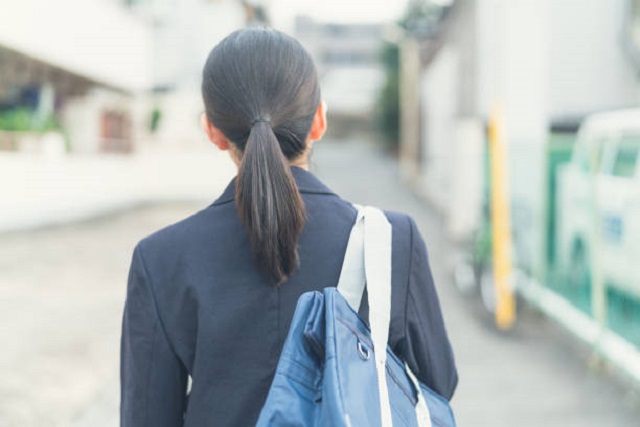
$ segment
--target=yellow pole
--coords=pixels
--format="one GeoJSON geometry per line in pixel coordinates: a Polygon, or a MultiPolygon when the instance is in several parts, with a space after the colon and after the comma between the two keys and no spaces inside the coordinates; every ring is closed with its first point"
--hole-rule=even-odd
{"type": "Polygon", "coordinates": [[[496,301],[495,312],[495,321],[498,328],[503,330],[510,329],[515,321],[516,309],[512,286],[512,266],[511,253],[512,249],[509,192],[506,160],[507,156],[507,148],[505,144],[503,132],[503,116],[501,106],[497,106],[492,110],[489,126],[491,216],[493,259],[496,301]]]}

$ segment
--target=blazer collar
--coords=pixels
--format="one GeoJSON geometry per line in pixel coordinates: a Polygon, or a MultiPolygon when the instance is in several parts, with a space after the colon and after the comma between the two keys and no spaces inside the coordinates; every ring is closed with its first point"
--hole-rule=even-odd
{"type": "MultiPolygon", "coordinates": [[[[301,193],[335,195],[335,193],[319,180],[316,176],[302,168],[295,166],[291,167],[292,174],[300,192],[301,193]]],[[[227,203],[235,199],[235,187],[236,177],[234,177],[228,185],[220,197],[213,202],[212,205],[217,205],[227,203]]]]}

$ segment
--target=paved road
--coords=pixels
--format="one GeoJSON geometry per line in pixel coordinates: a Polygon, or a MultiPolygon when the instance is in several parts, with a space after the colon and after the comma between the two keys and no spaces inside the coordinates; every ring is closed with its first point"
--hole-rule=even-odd
{"type": "MultiPolygon", "coordinates": [[[[37,426],[112,427],[118,425],[118,363],[119,333],[127,270],[133,246],[142,237],[201,208],[206,204],[176,204],[142,208],[117,215],[62,227],[0,236],[0,342],[4,343],[0,356],[0,427],[24,427],[37,426]]],[[[414,216],[426,240],[449,331],[457,358],[461,380],[453,403],[460,426],[640,426],[639,400],[608,376],[589,370],[586,363],[587,353],[551,324],[535,313],[525,310],[515,331],[507,335],[496,333],[473,300],[461,297],[453,288],[449,273],[452,248],[442,234],[442,220],[401,184],[397,169],[391,161],[366,144],[320,143],[314,155],[314,169],[322,179],[344,197],[354,201],[407,212],[414,216]]]]}

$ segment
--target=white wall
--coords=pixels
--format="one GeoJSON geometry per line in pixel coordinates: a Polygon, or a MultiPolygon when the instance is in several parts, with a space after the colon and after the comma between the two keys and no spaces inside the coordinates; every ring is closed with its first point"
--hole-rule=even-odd
{"type": "Polygon", "coordinates": [[[150,77],[152,32],[149,26],[120,5],[110,1],[100,0],[24,0],[14,1],[4,0],[0,6],[0,44],[61,68],[109,85],[134,91],[148,88],[151,83],[150,77]]]}
{"type": "MultiPolygon", "coordinates": [[[[94,89],[84,96],[69,99],[65,101],[62,116],[64,128],[71,142],[72,151],[82,153],[94,153],[99,151],[101,142],[103,111],[117,111],[126,113],[131,116],[134,99],[117,93],[99,89],[94,89]]],[[[133,122],[136,131],[147,123],[133,122]]],[[[137,118],[142,121],[148,118],[137,118]]]]}
{"type": "MultiPolygon", "coordinates": [[[[531,51],[521,39],[511,39],[512,49],[522,60],[527,60],[540,72],[546,75],[548,80],[548,114],[551,119],[566,116],[578,116],[591,112],[637,105],[640,93],[638,82],[632,66],[623,49],[625,0],[551,0],[548,6],[548,23],[540,27],[530,26],[531,36],[547,40],[548,52],[531,51]]],[[[480,114],[486,118],[490,110],[496,83],[496,58],[493,52],[492,39],[503,15],[495,10],[507,10],[509,6],[519,3],[502,0],[476,0],[478,4],[477,14],[478,26],[477,59],[478,63],[477,84],[478,89],[477,108],[480,114]]],[[[520,84],[526,86],[529,73],[521,76],[520,84]]],[[[533,20],[522,19],[525,25],[533,20]]],[[[537,96],[535,91],[530,91],[533,96],[537,96]]]]}
{"type": "Polygon", "coordinates": [[[546,168],[545,152],[548,135],[548,124],[550,100],[550,28],[552,0],[483,0],[485,11],[485,54],[490,58],[485,77],[491,84],[491,90],[484,95],[490,111],[492,104],[500,105],[503,112],[504,139],[508,157],[508,180],[506,184],[511,198],[511,221],[514,238],[515,260],[533,271],[536,276],[543,270],[543,254],[545,209],[544,188],[546,168]]]}
{"type": "Polygon", "coordinates": [[[634,105],[638,103],[638,82],[631,63],[625,56],[623,48],[623,37],[625,6],[626,0],[563,0],[551,2],[551,97],[551,116],[560,116],[568,114],[579,114],[634,105]]]}
{"type": "Polygon", "coordinates": [[[482,121],[476,118],[462,118],[455,121],[451,149],[454,164],[451,170],[450,197],[448,229],[450,237],[458,241],[468,240],[481,224],[482,207],[484,194],[484,151],[485,133],[482,121]]]}
{"type": "Polygon", "coordinates": [[[478,228],[480,216],[483,192],[483,159],[484,129],[481,121],[476,118],[459,116],[458,94],[460,73],[465,72],[460,67],[459,50],[447,45],[438,55],[422,75],[421,95],[422,103],[422,131],[421,140],[423,157],[422,178],[427,196],[446,214],[449,236],[456,240],[465,240],[478,228]]]}
{"type": "Polygon", "coordinates": [[[451,182],[453,178],[452,167],[455,163],[455,153],[453,149],[454,130],[457,111],[457,82],[458,62],[457,53],[453,47],[446,46],[440,51],[432,63],[423,73],[421,86],[422,112],[422,133],[421,137],[422,149],[422,179],[428,195],[441,209],[448,210],[451,196],[451,182]]]}
{"type": "Polygon", "coordinates": [[[181,201],[203,202],[203,207],[212,202],[224,189],[235,173],[235,168],[227,154],[217,151],[209,144],[204,143],[196,150],[162,150],[141,152],[133,155],[70,155],[52,156],[15,153],[0,153],[0,232],[31,228],[79,220],[148,202],[181,201]]]}
{"type": "MultiPolygon", "coordinates": [[[[543,271],[543,245],[544,241],[546,150],[551,106],[553,102],[552,67],[561,67],[565,64],[552,64],[551,51],[554,42],[551,37],[552,5],[567,2],[564,0],[477,0],[476,16],[478,32],[476,57],[477,65],[476,85],[477,89],[476,108],[479,117],[486,120],[498,108],[504,113],[502,125],[507,158],[507,187],[511,204],[511,223],[514,236],[515,262],[531,270],[536,277],[543,271]]],[[[566,22],[567,31],[572,31],[574,23],[580,19],[580,7],[576,7],[572,22],[566,22]]],[[[580,105],[585,102],[578,96],[575,104],[580,105]]],[[[592,30],[596,35],[600,29],[595,25],[592,30]]],[[[607,0],[599,0],[603,5],[607,0]]]]}

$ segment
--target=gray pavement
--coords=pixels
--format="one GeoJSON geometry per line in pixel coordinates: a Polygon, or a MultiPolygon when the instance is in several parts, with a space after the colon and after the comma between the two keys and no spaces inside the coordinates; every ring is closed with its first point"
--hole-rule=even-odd
{"type": "MultiPolygon", "coordinates": [[[[60,227],[0,236],[0,337],[3,347],[0,357],[0,427],[56,426],[93,427],[117,426],[118,422],[118,357],[121,314],[128,266],[133,247],[140,238],[203,207],[201,203],[151,206],[112,216],[60,227]]],[[[588,353],[554,325],[532,310],[522,310],[517,328],[507,335],[496,332],[474,299],[460,296],[453,287],[450,272],[454,247],[445,239],[443,220],[402,184],[396,165],[370,145],[359,143],[320,142],[314,152],[313,169],[327,184],[344,197],[353,201],[409,213],[416,219],[427,244],[445,318],[459,366],[460,382],[452,403],[460,426],[640,426],[639,400],[617,378],[588,368],[588,353]]]]}
{"type": "Polygon", "coordinates": [[[80,426],[85,427],[117,426],[118,422],[118,366],[120,325],[127,273],[133,247],[140,238],[156,229],[188,214],[198,207],[191,204],[139,209],[128,213],[65,226],[0,236],[0,343],[0,427],[80,426]]]}

